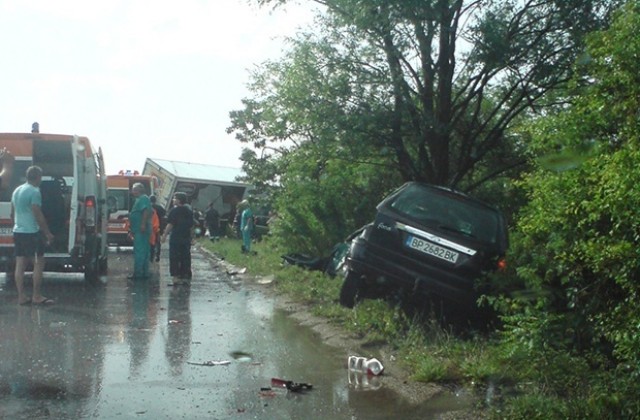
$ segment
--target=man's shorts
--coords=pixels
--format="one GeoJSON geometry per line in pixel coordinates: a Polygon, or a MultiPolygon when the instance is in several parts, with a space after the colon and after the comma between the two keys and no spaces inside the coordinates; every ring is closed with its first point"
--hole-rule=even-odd
{"type": "Polygon", "coordinates": [[[34,233],[21,233],[13,232],[14,242],[14,256],[19,257],[24,257],[43,256],[46,244],[44,236],[40,232],[34,233]]]}

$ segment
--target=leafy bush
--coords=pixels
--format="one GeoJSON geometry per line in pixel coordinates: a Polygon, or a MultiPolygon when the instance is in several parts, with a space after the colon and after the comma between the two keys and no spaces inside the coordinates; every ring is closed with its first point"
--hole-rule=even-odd
{"type": "MultiPolygon", "coordinates": [[[[548,417],[588,417],[604,412],[640,414],[631,392],[636,392],[640,368],[640,310],[637,302],[640,291],[640,176],[637,166],[640,159],[638,112],[640,108],[640,43],[640,4],[630,1],[626,8],[620,12],[609,30],[594,34],[590,39],[584,75],[576,81],[575,87],[586,81],[588,85],[580,90],[574,106],[559,116],[546,118],[531,129],[539,151],[560,150],[538,160],[538,168],[520,182],[530,201],[518,216],[517,228],[512,235],[511,266],[516,268],[513,274],[524,291],[505,295],[494,303],[504,314],[505,327],[504,344],[513,362],[522,359],[526,376],[536,381],[545,392],[543,399],[567,398],[566,402],[549,403],[548,417]],[[608,398],[599,391],[599,380],[610,380],[609,372],[617,372],[615,383],[620,392],[608,398]],[[602,372],[587,379],[579,371],[602,372]],[[590,400],[589,413],[578,401],[590,400]]],[[[536,396],[522,399],[516,418],[543,418],[545,413],[536,411],[536,396]]]]}

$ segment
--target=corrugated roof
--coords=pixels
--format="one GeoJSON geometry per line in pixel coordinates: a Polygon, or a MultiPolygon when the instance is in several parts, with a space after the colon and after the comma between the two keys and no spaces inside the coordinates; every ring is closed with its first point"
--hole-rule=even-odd
{"type": "Polygon", "coordinates": [[[186,162],[172,161],[168,160],[147,158],[148,161],[152,161],[164,170],[175,175],[177,177],[197,181],[197,180],[209,182],[216,181],[248,185],[244,183],[236,180],[237,177],[244,174],[241,169],[236,168],[186,162]]]}

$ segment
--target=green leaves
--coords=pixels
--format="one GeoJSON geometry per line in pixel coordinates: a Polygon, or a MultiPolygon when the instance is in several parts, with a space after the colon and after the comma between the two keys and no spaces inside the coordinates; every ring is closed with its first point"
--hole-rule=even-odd
{"type": "MultiPolygon", "coordinates": [[[[517,227],[512,236],[512,264],[518,268],[516,280],[528,293],[506,295],[494,302],[505,314],[505,344],[515,351],[530,350],[531,361],[541,371],[560,375],[562,364],[576,362],[576,356],[596,366],[592,361],[617,366],[614,380],[604,369],[598,371],[620,391],[614,400],[603,401],[594,391],[592,414],[604,409],[621,414],[638,408],[628,401],[637,389],[637,378],[640,373],[639,339],[640,311],[636,302],[640,291],[640,179],[637,111],[640,107],[639,85],[640,63],[636,56],[640,48],[640,7],[637,2],[629,2],[616,18],[609,30],[592,34],[587,45],[588,60],[579,62],[581,74],[574,86],[589,82],[578,90],[572,105],[558,115],[542,118],[530,127],[532,149],[537,155],[537,169],[528,174],[519,185],[526,191],[529,202],[518,215],[517,227]],[[598,404],[614,404],[606,407],[598,404]]],[[[565,381],[549,388],[560,394],[571,387],[569,374],[565,381]]]]}

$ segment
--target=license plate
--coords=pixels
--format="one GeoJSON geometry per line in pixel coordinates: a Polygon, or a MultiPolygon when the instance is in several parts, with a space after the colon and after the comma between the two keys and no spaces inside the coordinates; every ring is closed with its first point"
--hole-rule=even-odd
{"type": "Polygon", "coordinates": [[[109,228],[118,229],[123,229],[125,228],[125,224],[123,223],[109,223],[108,226],[109,228]]]}
{"type": "Polygon", "coordinates": [[[459,256],[458,252],[452,251],[435,244],[428,241],[417,238],[409,235],[405,243],[408,247],[442,259],[452,263],[456,262],[459,256]]]}
{"type": "Polygon", "coordinates": [[[3,235],[13,235],[12,227],[0,227],[0,234],[3,235]]]}

